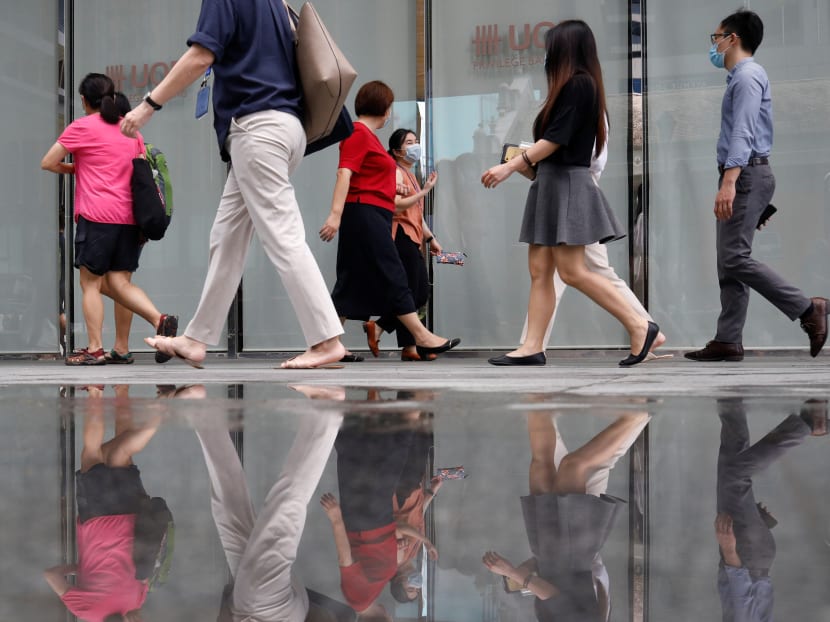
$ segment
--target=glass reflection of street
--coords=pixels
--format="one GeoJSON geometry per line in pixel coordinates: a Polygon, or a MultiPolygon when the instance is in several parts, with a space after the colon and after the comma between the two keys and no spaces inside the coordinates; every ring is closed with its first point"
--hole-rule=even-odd
{"type": "Polygon", "coordinates": [[[239,385],[35,386],[4,391],[3,454],[9,479],[26,484],[7,489],[3,540],[6,557],[2,584],[15,588],[14,607],[21,619],[136,620],[485,621],[581,620],[822,619],[830,506],[825,499],[827,400],[822,399],[584,397],[542,393],[494,395],[407,388],[251,384],[239,385]]]}

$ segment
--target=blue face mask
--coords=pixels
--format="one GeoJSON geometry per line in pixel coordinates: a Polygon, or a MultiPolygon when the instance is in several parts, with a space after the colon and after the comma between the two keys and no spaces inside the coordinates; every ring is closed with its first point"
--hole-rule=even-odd
{"type": "Polygon", "coordinates": [[[421,158],[422,154],[422,149],[420,144],[412,144],[407,147],[405,151],[405,157],[408,162],[419,162],[421,158]]]}
{"type": "Polygon", "coordinates": [[[721,69],[725,68],[725,53],[731,46],[727,47],[723,52],[719,52],[718,49],[719,42],[715,42],[712,46],[709,51],[709,55],[710,61],[714,67],[721,69]]]}
{"type": "Polygon", "coordinates": [[[421,589],[423,585],[423,576],[419,573],[413,573],[408,576],[407,579],[409,586],[417,589],[421,589]]]}

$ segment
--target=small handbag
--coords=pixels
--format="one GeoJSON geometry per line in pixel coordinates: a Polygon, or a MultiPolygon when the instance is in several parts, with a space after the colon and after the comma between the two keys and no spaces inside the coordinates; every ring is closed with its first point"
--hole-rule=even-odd
{"type": "MultiPolygon", "coordinates": [[[[309,145],[329,136],[339,124],[340,132],[349,131],[329,145],[350,136],[351,119],[344,107],[348,93],[358,74],[334,41],[312,4],[308,1],[303,4],[298,14],[283,0],[295,37],[298,73],[303,95],[304,113],[304,125],[309,145]]],[[[271,6],[274,11],[273,1],[271,6]]]]}
{"type": "Polygon", "coordinates": [[[131,190],[133,202],[133,216],[144,237],[150,240],[160,240],[164,235],[170,220],[167,215],[163,199],[156,184],[151,166],[147,159],[143,155],[132,158],[133,170],[131,178],[131,190]]]}
{"type": "MultiPolygon", "coordinates": [[[[500,163],[504,164],[515,157],[521,157],[525,150],[533,144],[525,143],[516,144],[506,143],[503,147],[500,163]]],[[[518,171],[519,173],[532,181],[535,179],[537,170],[535,165],[525,169],[518,171]]]]}

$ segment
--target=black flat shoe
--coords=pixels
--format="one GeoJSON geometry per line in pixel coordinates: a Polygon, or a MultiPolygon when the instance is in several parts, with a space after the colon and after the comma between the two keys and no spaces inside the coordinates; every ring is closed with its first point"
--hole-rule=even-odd
{"type": "Polygon", "coordinates": [[[345,355],[341,358],[339,362],[347,363],[362,362],[365,360],[363,356],[351,353],[345,355]]]}
{"type": "Polygon", "coordinates": [[[653,322],[648,322],[648,328],[646,338],[642,349],[639,354],[635,355],[630,354],[624,359],[619,362],[619,366],[632,366],[640,363],[645,360],[659,332],[659,326],[653,322]]]}
{"type": "Polygon", "coordinates": [[[546,356],[544,352],[540,352],[535,354],[519,357],[513,357],[505,354],[488,359],[488,363],[498,366],[544,366],[546,363],[546,356]]]}
{"type": "Polygon", "coordinates": [[[429,347],[416,345],[416,350],[423,360],[425,358],[432,354],[439,354],[447,351],[457,346],[462,341],[458,338],[455,338],[448,340],[440,346],[434,347],[429,347]]]}

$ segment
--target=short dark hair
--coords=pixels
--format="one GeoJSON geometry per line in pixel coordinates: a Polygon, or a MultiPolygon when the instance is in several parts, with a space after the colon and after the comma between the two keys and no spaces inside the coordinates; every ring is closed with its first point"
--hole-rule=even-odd
{"type": "Polygon", "coordinates": [[[397,602],[405,604],[411,602],[417,598],[417,596],[410,598],[406,590],[407,581],[405,576],[395,576],[390,583],[390,593],[397,602]]]}
{"type": "Polygon", "coordinates": [[[392,90],[388,85],[381,81],[375,80],[364,84],[359,90],[355,99],[355,112],[357,116],[383,116],[392,104],[394,100],[394,94],[392,90]]]}
{"type": "Polygon", "coordinates": [[[759,16],[754,12],[746,9],[739,9],[727,17],[722,20],[721,25],[724,31],[736,34],[739,38],[741,47],[753,55],[760,45],[763,39],[764,29],[763,23],[759,16]]]}

